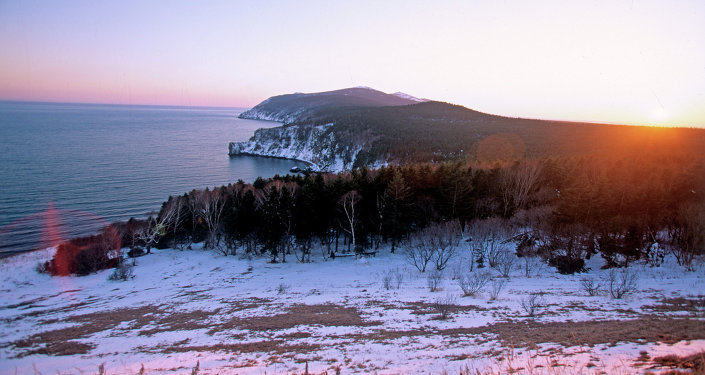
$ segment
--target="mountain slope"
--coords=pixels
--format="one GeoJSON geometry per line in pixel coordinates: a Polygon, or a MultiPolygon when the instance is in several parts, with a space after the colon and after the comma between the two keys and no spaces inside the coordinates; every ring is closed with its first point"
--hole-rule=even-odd
{"type": "Polygon", "coordinates": [[[309,119],[327,110],[333,109],[361,107],[399,106],[417,103],[419,99],[411,97],[403,97],[364,87],[356,87],[326,92],[305,94],[299,93],[275,96],[266,100],[249,110],[240,114],[239,118],[276,121],[287,123],[309,119]]]}

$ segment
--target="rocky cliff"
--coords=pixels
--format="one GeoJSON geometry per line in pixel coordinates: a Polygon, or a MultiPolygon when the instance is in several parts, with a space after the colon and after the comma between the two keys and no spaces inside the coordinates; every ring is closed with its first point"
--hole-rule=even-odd
{"type": "Polygon", "coordinates": [[[286,158],[300,160],[310,163],[315,170],[338,172],[352,168],[363,145],[341,142],[337,139],[336,134],[333,130],[333,123],[322,125],[297,125],[285,126],[257,130],[252,138],[246,142],[230,142],[229,147],[230,156],[243,155],[253,155],[286,158]]]}

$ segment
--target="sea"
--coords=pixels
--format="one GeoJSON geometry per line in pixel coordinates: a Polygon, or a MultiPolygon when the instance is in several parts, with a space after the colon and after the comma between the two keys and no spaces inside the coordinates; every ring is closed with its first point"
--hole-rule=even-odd
{"type": "Polygon", "coordinates": [[[238,181],[253,182],[258,176],[269,177],[287,174],[293,166],[306,167],[302,162],[282,159],[248,156],[229,157],[228,142],[249,140],[256,129],[278,126],[276,122],[239,119],[238,115],[247,108],[180,107],[18,102],[0,102],[0,257],[55,245],[62,240],[92,234],[112,222],[132,218],[143,218],[158,211],[170,195],[181,195],[194,189],[210,188],[238,181]]]}

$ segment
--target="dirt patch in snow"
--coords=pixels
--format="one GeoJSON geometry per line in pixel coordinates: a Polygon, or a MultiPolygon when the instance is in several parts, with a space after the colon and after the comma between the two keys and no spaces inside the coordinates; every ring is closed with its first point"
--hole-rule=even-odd
{"type": "Polygon", "coordinates": [[[64,342],[49,342],[39,346],[32,346],[25,348],[21,346],[16,346],[19,348],[24,348],[24,350],[15,357],[20,358],[26,356],[36,354],[42,354],[56,356],[62,356],[80,354],[86,354],[96,346],[90,344],[77,341],[66,341],[64,342]]]}
{"type": "Polygon", "coordinates": [[[132,322],[137,325],[145,325],[151,322],[151,314],[157,312],[159,308],[154,306],[142,306],[144,307],[122,309],[71,316],[60,320],[56,319],[45,321],[44,324],[63,323],[77,323],[72,326],[43,332],[32,335],[27,338],[10,343],[10,345],[23,350],[16,357],[21,357],[32,354],[63,355],[84,354],[94,347],[76,340],[89,337],[94,334],[114,328],[124,322],[132,322]]]}
{"type": "Polygon", "coordinates": [[[150,336],[158,333],[185,330],[191,330],[209,328],[213,325],[210,321],[211,317],[219,315],[220,309],[212,311],[198,310],[183,312],[176,311],[167,313],[161,309],[160,314],[153,322],[158,327],[144,329],[139,332],[139,335],[150,336]]]}
{"type": "Polygon", "coordinates": [[[696,297],[687,297],[665,298],[661,299],[657,305],[652,305],[642,306],[646,309],[658,312],[687,312],[693,315],[701,315],[705,316],[705,296],[701,295],[696,297]]]}
{"type": "Polygon", "coordinates": [[[246,353],[265,353],[281,355],[284,354],[305,354],[314,352],[320,349],[321,345],[304,343],[288,344],[283,340],[267,340],[262,341],[243,343],[206,345],[202,346],[189,346],[175,345],[162,348],[161,352],[166,354],[171,353],[180,353],[193,351],[200,352],[209,352],[246,353]]]}
{"type": "Polygon", "coordinates": [[[522,347],[530,347],[544,343],[555,343],[565,346],[608,344],[615,344],[619,342],[630,342],[641,343],[654,342],[673,343],[684,340],[705,339],[705,321],[688,319],[642,317],[637,319],[627,320],[588,321],[574,322],[550,322],[522,321],[497,323],[481,327],[437,329],[419,329],[399,331],[389,330],[379,330],[368,333],[334,336],[338,339],[347,339],[359,343],[367,341],[384,342],[403,338],[440,336],[450,344],[460,344],[472,342],[478,344],[499,339],[505,346],[522,347]]]}
{"type": "Polygon", "coordinates": [[[442,335],[461,335],[492,334],[506,345],[526,347],[542,343],[555,343],[565,346],[608,344],[615,344],[619,342],[632,342],[641,343],[654,342],[673,343],[683,340],[705,339],[705,321],[688,319],[645,317],[628,320],[616,320],[569,322],[539,322],[533,321],[507,322],[497,323],[483,327],[450,329],[439,331],[442,335]]]}
{"type": "Polygon", "coordinates": [[[293,328],[297,326],[309,326],[313,325],[328,326],[348,326],[365,327],[383,324],[377,321],[367,321],[363,319],[358,309],[354,307],[343,306],[334,304],[328,304],[306,305],[300,304],[288,307],[284,312],[267,316],[259,316],[244,318],[233,318],[224,323],[213,328],[209,333],[213,333],[219,330],[238,328],[253,331],[261,331],[280,330],[293,328]]]}
{"type": "MultiPolygon", "coordinates": [[[[412,314],[417,315],[439,314],[437,303],[417,302],[408,302],[404,304],[403,308],[410,309],[412,314]]],[[[453,313],[474,312],[478,312],[489,311],[489,309],[480,306],[470,305],[465,305],[451,304],[447,306],[448,311],[453,313]]]]}

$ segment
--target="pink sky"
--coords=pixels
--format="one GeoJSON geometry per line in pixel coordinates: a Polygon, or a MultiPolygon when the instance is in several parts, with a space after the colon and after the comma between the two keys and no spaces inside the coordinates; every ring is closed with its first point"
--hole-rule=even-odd
{"type": "Polygon", "coordinates": [[[694,126],[705,126],[705,10],[705,1],[514,1],[478,1],[345,1],[247,2],[228,1],[176,2],[13,1],[0,3],[0,100],[18,100],[178,105],[252,106],[272,95],[296,92],[314,92],[364,85],[388,92],[403,91],[412,95],[456,103],[485,112],[521,117],[621,123],[694,126]]]}

